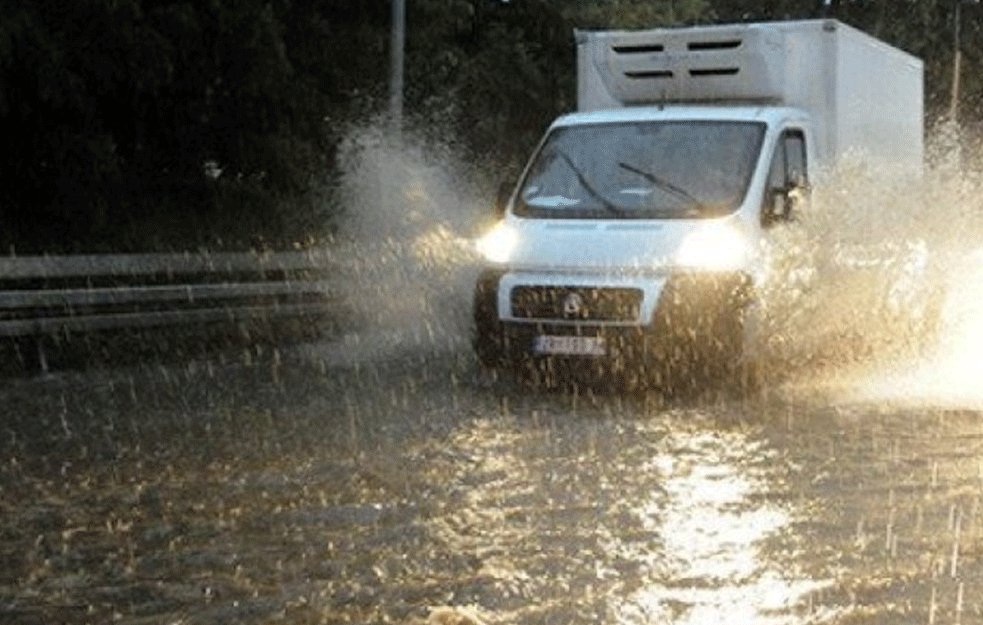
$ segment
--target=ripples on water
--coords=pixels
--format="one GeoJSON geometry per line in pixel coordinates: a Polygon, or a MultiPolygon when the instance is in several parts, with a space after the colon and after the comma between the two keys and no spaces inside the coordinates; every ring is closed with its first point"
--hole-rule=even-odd
{"type": "Polygon", "coordinates": [[[782,472],[780,458],[762,447],[762,442],[741,432],[696,431],[675,427],[642,471],[660,477],[664,491],[638,506],[647,526],[662,536],[664,553],[654,554],[663,564],[659,577],[644,584],[615,607],[619,623],[671,622],[680,624],[731,623],[735,625],[794,622],[793,615],[809,594],[827,584],[795,573],[794,568],[767,553],[765,543],[788,529],[794,514],[779,490],[784,480],[774,474],[782,472]]]}
{"type": "Polygon", "coordinates": [[[486,590],[479,595],[487,619],[493,622],[644,623],[702,624],[707,623],[776,624],[827,621],[851,612],[852,607],[835,601],[824,607],[812,602],[817,592],[835,585],[834,572],[800,546],[799,527],[812,519],[792,492],[796,470],[784,451],[771,443],[761,426],[744,426],[722,418],[731,408],[683,409],[651,414],[641,405],[600,399],[570,414],[562,401],[528,397],[503,418],[476,421],[452,434],[430,468],[448,493],[458,493],[458,504],[440,505],[433,527],[435,541],[458,553],[474,553],[483,564],[477,574],[486,590]]]}

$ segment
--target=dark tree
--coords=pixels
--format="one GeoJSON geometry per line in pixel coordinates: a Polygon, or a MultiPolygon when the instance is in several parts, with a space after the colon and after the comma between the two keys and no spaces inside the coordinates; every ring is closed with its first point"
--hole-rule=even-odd
{"type": "MultiPolygon", "coordinates": [[[[339,209],[331,194],[337,175],[335,150],[349,123],[382,114],[387,104],[391,4],[345,0],[79,0],[73,2],[7,0],[0,4],[0,124],[8,147],[0,158],[0,246],[21,252],[117,251],[247,247],[259,238],[276,247],[324,235],[339,209]]],[[[925,59],[927,105],[930,121],[951,112],[956,26],[962,59],[956,112],[965,129],[980,128],[983,117],[983,5],[962,0],[957,24],[954,0],[621,0],[408,0],[406,118],[412,132],[460,147],[474,157],[512,167],[522,160],[552,118],[575,107],[574,28],[638,28],[701,23],[835,17],[925,59]]]]}

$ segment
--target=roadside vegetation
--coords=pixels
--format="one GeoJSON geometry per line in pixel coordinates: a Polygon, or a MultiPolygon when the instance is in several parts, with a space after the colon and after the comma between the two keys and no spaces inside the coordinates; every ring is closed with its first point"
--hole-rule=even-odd
{"type": "MultiPolygon", "coordinates": [[[[0,5],[0,122],[7,148],[0,157],[0,248],[5,254],[209,250],[310,246],[331,237],[347,207],[337,191],[342,168],[338,152],[350,127],[384,119],[389,101],[391,6],[388,2],[224,0],[198,4],[171,0],[88,0],[73,2],[11,0],[0,5]]],[[[505,178],[517,168],[551,118],[575,106],[573,28],[620,28],[834,16],[925,59],[929,125],[957,110],[965,137],[978,136],[983,110],[983,7],[970,1],[959,4],[951,0],[853,0],[610,0],[407,0],[405,126],[413,135],[454,147],[505,178]],[[956,26],[962,58],[956,109],[952,109],[956,26]]],[[[964,158],[980,160],[968,140],[964,158]]]]}

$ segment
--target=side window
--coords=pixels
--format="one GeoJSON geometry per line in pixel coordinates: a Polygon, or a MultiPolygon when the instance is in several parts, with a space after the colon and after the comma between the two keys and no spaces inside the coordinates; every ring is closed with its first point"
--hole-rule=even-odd
{"type": "Polygon", "coordinates": [[[775,189],[781,189],[787,187],[786,176],[785,140],[783,139],[778,142],[772,159],[767,186],[769,192],[775,189]]]}
{"type": "Polygon", "coordinates": [[[809,195],[807,152],[804,133],[800,130],[785,130],[777,143],[770,167],[767,188],[762,213],[762,224],[768,226],[778,223],[791,220],[809,195]]]}
{"type": "Polygon", "coordinates": [[[805,138],[801,131],[788,131],[785,136],[783,141],[785,148],[786,186],[793,185],[799,187],[808,187],[808,181],[805,144],[805,138]]]}

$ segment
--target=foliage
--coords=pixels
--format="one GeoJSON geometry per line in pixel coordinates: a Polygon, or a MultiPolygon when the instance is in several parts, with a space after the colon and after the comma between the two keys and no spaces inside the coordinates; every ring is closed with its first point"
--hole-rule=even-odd
{"type": "Polygon", "coordinates": [[[707,0],[613,0],[601,3],[584,0],[566,0],[565,15],[576,27],[584,29],[605,29],[609,28],[626,29],[651,28],[657,26],[676,26],[704,22],[712,18],[711,2],[707,0]]]}
{"type": "Polygon", "coordinates": [[[551,119],[572,106],[574,59],[572,32],[550,0],[528,0],[506,4],[476,0],[422,0],[409,17],[409,31],[418,35],[410,38],[408,49],[408,104],[416,113],[416,125],[420,132],[446,137],[447,133],[475,155],[491,156],[505,162],[529,150],[551,119]]]}
{"type": "Polygon", "coordinates": [[[367,92],[381,82],[377,63],[340,64],[350,48],[381,46],[384,15],[372,15],[341,2],[315,4],[250,0],[195,4],[163,0],[88,0],[71,3],[14,1],[0,7],[0,113],[9,147],[0,166],[0,206],[3,212],[3,245],[29,251],[126,249],[242,245],[258,233],[285,242],[298,236],[291,218],[276,211],[281,200],[310,193],[328,181],[336,117],[345,115],[350,96],[364,86],[367,92]],[[210,162],[221,177],[206,176],[203,168],[210,162]],[[240,224],[265,224],[252,233],[240,224]],[[372,26],[364,30],[350,27],[361,22],[372,26]]]}
{"type": "MultiPolygon", "coordinates": [[[[336,0],[78,0],[74,2],[8,0],[0,5],[0,118],[8,148],[0,159],[0,245],[27,252],[247,247],[260,238],[277,247],[327,234],[339,209],[331,193],[337,172],[336,147],[349,123],[386,112],[390,54],[391,4],[336,0]]],[[[575,95],[573,29],[620,28],[834,16],[926,59],[927,107],[933,119],[947,113],[951,99],[955,0],[407,0],[406,122],[412,132],[459,146],[478,159],[514,171],[553,116],[573,108],[575,95]]],[[[981,124],[983,95],[983,6],[965,0],[961,6],[962,74],[959,111],[964,124],[981,124]]]]}

